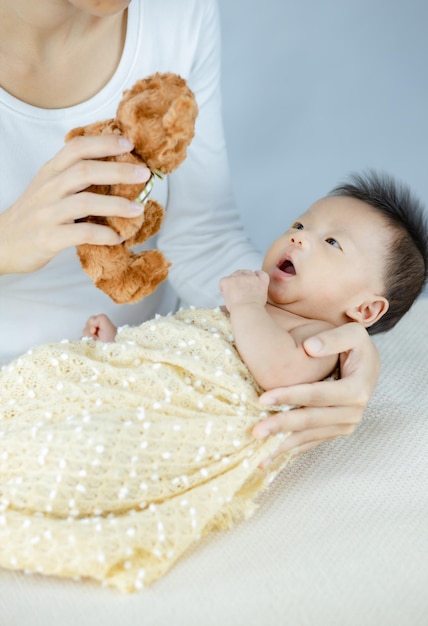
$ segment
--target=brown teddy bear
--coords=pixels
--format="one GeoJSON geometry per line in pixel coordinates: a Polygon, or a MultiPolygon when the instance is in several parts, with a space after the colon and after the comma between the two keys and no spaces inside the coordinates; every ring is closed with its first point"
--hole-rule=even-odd
{"type": "Polygon", "coordinates": [[[133,303],[154,291],[167,276],[170,264],[159,250],[148,250],[133,252],[131,248],[144,242],[158,231],[162,223],[164,211],[159,203],[147,198],[156,175],[162,176],[170,173],[185,159],[187,148],[193,138],[195,122],[198,110],[194,95],[182,77],[171,73],[157,73],[139,81],[129,90],[125,91],[117,110],[116,118],[73,129],[66,136],[66,142],[75,136],[111,133],[120,134],[128,138],[134,146],[132,152],[104,159],[146,165],[153,173],[148,183],[124,185],[92,185],[86,191],[102,194],[121,196],[131,200],[137,199],[145,203],[144,214],[133,218],[87,216],[82,220],[109,226],[124,239],[122,244],[111,246],[85,244],[77,247],[77,252],[84,270],[92,279],[97,287],[104,291],[116,303],[133,303]]]}

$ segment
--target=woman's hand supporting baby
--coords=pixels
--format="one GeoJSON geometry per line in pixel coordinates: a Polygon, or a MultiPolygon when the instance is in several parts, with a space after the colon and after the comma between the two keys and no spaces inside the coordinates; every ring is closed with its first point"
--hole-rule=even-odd
{"type": "Polygon", "coordinates": [[[321,333],[304,341],[304,348],[314,358],[340,353],[341,379],[298,385],[271,390],[263,394],[260,398],[261,405],[286,404],[302,407],[265,418],[253,428],[253,436],[258,439],[280,432],[292,434],[281,443],[275,454],[264,461],[263,466],[267,466],[278,455],[291,451],[296,456],[327,441],[330,441],[340,436],[351,434],[362,419],[366,407],[377,383],[379,372],[379,358],[377,350],[365,329],[358,323],[349,323],[321,333]]]}
{"type": "MultiPolygon", "coordinates": [[[[267,292],[268,278],[264,272],[239,271],[221,280],[220,287],[227,308],[231,313],[238,307],[239,311],[256,309],[260,315],[255,323],[254,312],[248,324],[245,316],[238,315],[232,325],[237,347],[256,379],[267,391],[260,396],[261,406],[287,405],[300,407],[272,415],[258,423],[253,430],[254,437],[258,439],[281,432],[291,434],[281,444],[275,454],[264,461],[263,466],[267,465],[278,455],[292,451],[293,455],[298,455],[325,442],[340,436],[351,434],[362,418],[366,406],[376,385],[379,373],[379,359],[377,351],[366,330],[361,324],[351,322],[306,338],[302,345],[306,355],[314,359],[320,359],[340,354],[340,380],[329,380],[272,388],[271,375],[276,381],[275,370],[284,381],[283,373],[287,369],[282,365],[270,370],[268,366],[276,354],[284,352],[283,340],[276,329],[272,329],[273,340],[269,342],[269,334],[263,334],[263,341],[259,337],[264,323],[263,315],[267,292]],[[256,374],[265,364],[264,381],[256,374]]],[[[295,370],[299,369],[299,362],[295,360],[295,370]]]]}

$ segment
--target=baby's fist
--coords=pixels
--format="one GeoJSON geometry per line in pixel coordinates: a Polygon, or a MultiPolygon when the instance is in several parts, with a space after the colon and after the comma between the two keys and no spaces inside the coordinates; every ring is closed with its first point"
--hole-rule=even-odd
{"type": "Polygon", "coordinates": [[[105,342],[113,342],[118,331],[116,327],[106,315],[100,314],[101,315],[91,316],[86,323],[83,333],[83,337],[88,337],[105,342]]]}
{"type": "Polygon", "coordinates": [[[221,279],[219,286],[222,295],[226,306],[229,311],[234,306],[238,304],[257,304],[264,306],[267,300],[267,293],[269,282],[269,277],[267,273],[261,270],[256,271],[246,270],[237,270],[230,275],[221,279]]]}

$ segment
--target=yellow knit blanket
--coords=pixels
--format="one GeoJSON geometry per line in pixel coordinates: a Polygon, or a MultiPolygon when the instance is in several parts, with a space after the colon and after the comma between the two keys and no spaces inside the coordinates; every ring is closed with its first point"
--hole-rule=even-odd
{"type": "Polygon", "coordinates": [[[2,369],[0,378],[0,566],[68,577],[91,577],[127,592],[140,589],[165,573],[186,549],[210,530],[229,526],[233,521],[254,511],[254,498],[286,462],[285,458],[272,470],[260,470],[257,465],[280,444],[275,436],[258,442],[251,437],[251,428],[263,415],[257,401],[260,391],[233,345],[229,320],[219,311],[188,309],[167,317],[159,317],[136,328],[121,328],[115,343],[87,341],[53,343],[35,349],[2,369]]]}

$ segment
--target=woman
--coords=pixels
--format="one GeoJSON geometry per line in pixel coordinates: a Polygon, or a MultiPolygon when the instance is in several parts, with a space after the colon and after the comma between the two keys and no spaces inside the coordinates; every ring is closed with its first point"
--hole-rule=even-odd
{"type": "MultiPolygon", "coordinates": [[[[262,258],[246,237],[233,202],[221,120],[218,10],[215,0],[44,0],[0,0],[2,15],[0,22],[0,172],[0,326],[2,330],[0,357],[5,362],[37,343],[79,337],[81,320],[98,310],[104,310],[118,325],[135,323],[175,308],[177,298],[196,306],[213,307],[219,278],[237,267],[259,268],[262,258]],[[157,71],[172,71],[184,76],[195,93],[200,110],[195,136],[184,164],[166,181],[157,184],[152,195],[167,207],[167,215],[157,244],[172,263],[169,281],[138,305],[118,307],[94,286],[79,266],[74,247],[80,243],[117,244],[117,235],[103,226],[75,221],[90,214],[132,216],[135,206],[124,199],[93,195],[84,191],[91,184],[146,181],[150,172],[128,165],[93,160],[133,149],[115,137],[78,137],[64,146],[63,139],[68,129],[113,116],[121,94],[139,78],[157,71]]],[[[255,438],[273,433],[294,431],[276,454],[291,449],[297,454],[337,436],[350,433],[358,423],[377,380],[378,360],[376,351],[363,328],[345,326],[307,340],[306,348],[313,356],[342,352],[342,380],[274,390],[261,397],[263,402],[297,404],[306,407],[262,421],[254,429],[255,438]]]]}

